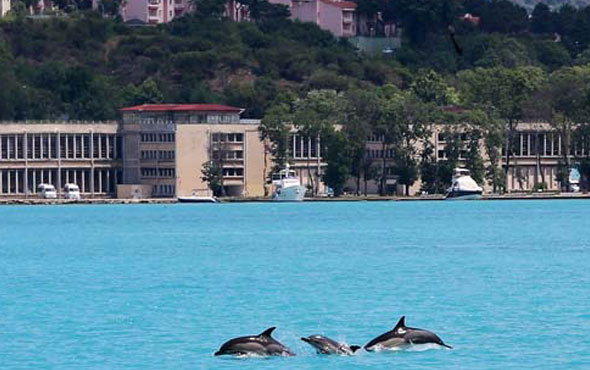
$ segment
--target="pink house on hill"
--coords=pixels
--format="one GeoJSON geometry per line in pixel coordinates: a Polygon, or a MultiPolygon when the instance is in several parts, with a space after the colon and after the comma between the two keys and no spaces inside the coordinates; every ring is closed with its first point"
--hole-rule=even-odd
{"type": "Polygon", "coordinates": [[[291,18],[299,20],[303,22],[311,22],[316,24],[321,28],[330,32],[337,37],[351,37],[356,35],[356,28],[355,11],[357,4],[351,1],[335,0],[269,0],[270,3],[286,5],[291,13],[291,18]]]}

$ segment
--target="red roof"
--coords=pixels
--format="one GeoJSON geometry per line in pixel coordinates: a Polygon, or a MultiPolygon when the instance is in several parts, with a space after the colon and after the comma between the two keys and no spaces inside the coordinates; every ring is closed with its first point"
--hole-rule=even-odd
{"type": "Polygon", "coordinates": [[[323,3],[334,6],[341,8],[350,9],[354,9],[358,6],[355,2],[349,1],[328,0],[327,0],[322,0],[323,3]]]}
{"type": "Polygon", "coordinates": [[[228,106],[215,104],[145,104],[141,105],[123,108],[119,109],[122,111],[151,112],[166,112],[171,111],[175,112],[198,111],[208,112],[212,111],[217,112],[234,112],[238,113],[242,111],[242,108],[228,106]]]}

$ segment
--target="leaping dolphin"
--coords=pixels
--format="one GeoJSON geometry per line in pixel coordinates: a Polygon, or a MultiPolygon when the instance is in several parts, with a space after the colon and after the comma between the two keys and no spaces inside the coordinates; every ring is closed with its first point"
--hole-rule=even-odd
{"type": "Polygon", "coordinates": [[[308,337],[302,337],[301,340],[309,344],[315,348],[318,354],[326,354],[349,355],[353,355],[357,350],[361,348],[360,346],[352,345],[350,346],[344,343],[339,343],[331,339],[321,335],[316,334],[308,337]]]}
{"type": "Polygon", "coordinates": [[[271,327],[256,336],[248,336],[235,338],[225,342],[215,354],[215,356],[226,355],[244,356],[248,355],[267,356],[294,356],[295,354],[291,352],[291,350],[270,336],[277,327],[271,327]]]}
{"type": "Polygon", "coordinates": [[[393,329],[375,338],[365,345],[364,349],[368,351],[373,351],[383,349],[392,349],[405,348],[412,345],[433,343],[447,348],[452,349],[452,347],[446,344],[434,333],[423,329],[409,327],[405,326],[405,316],[402,316],[393,329]]]}

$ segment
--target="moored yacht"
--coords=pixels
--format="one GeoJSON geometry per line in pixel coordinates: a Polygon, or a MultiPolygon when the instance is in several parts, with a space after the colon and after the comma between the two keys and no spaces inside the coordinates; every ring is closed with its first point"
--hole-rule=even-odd
{"type": "Polygon", "coordinates": [[[194,190],[190,196],[181,196],[177,197],[178,202],[183,203],[219,203],[219,200],[214,196],[212,194],[209,190],[201,191],[194,190]]]}
{"type": "Polygon", "coordinates": [[[483,190],[475,181],[470,175],[469,170],[464,168],[455,168],[453,172],[452,182],[451,186],[447,191],[446,199],[461,199],[466,200],[477,199],[481,199],[483,190]]]}
{"type": "Polygon", "coordinates": [[[272,175],[272,184],[273,188],[272,199],[274,201],[303,201],[305,195],[306,189],[301,183],[299,179],[296,175],[295,171],[289,169],[288,164],[286,168],[272,175]]]}

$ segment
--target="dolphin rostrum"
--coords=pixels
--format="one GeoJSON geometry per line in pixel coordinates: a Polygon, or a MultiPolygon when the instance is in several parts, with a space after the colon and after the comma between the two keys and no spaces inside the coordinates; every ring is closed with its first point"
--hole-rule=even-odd
{"type": "Polygon", "coordinates": [[[316,349],[318,354],[329,354],[348,355],[352,355],[362,347],[353,345],[350,346],[344,343],[339,343],[331,339],[321,335],[314,335],[307,337],[302,337],[301,340],[309,344],[316,349]]]}
{"type": "Polygon", "coordinates": [[[412,345],[423,344],[436,344],[451,349],[452,347],[446,344],[434,333],[423,329],[413,328],[405,326],[405,316],[402,316],[393,329],[375,338],[365,345],[364,350],[371,351],[383,349],[399,349],[406,348],[412,345]]]}
{"type": "Polygon", "coordinates": [[[226,355],[245,356],[249,355],[264,356],[294,356],[291,350],[270,336],[277,327],[272,327],[267,329],[258,335],[254,336],[248,336],[235,338],[225,342],[215,354],[215,356],[226,355]]]}

